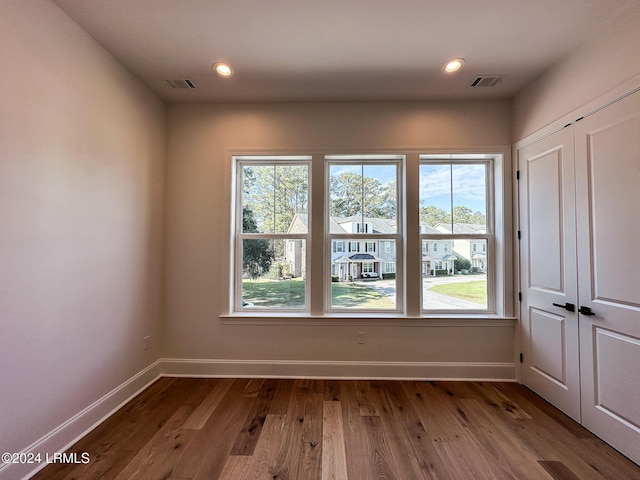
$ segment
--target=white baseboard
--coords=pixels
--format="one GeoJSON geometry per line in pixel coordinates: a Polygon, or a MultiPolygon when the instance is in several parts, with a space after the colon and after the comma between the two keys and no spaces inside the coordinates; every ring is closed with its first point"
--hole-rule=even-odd
{"type": "Polygon", "coordinates": [[[199,359],[179,359],[163,358],[162,363],[163,376],[212,377],[303,378],[350,379],[436,380],[506,381],[515,381],[516,368],[514,363],[431,362],[379,362],[345,361],[302,361],[199,359]]]}
{"type": "Polygon", "coordinates": [[[161,362],[158,360],[84,409],[25,449],[22,453],[35,455],[40,454],[41,463],[21,464],[0,464],[0,479],[26,479],[32,476],[47,465],[45,460],[47,453],[51,459],[54,452],[63,452],[96,427],[120,408],[161,376],[161,362]]]}

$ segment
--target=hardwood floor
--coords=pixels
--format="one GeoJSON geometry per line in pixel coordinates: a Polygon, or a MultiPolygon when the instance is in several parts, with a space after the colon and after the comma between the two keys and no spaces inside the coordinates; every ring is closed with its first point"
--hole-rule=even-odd
{"type": "Polygon", "coordinates": [[[161,378],[70,449],[72,453],[88,452],[91,460],[86,464],[51,464],[32,478],[49,480],[92,479],[238,480],[251,479],[291,480],[314,479],[358,480],[381,479],[419,479],[610,480],[640,479],[640,468],[524,387],[511,383],[451,382],[161,378]]]}

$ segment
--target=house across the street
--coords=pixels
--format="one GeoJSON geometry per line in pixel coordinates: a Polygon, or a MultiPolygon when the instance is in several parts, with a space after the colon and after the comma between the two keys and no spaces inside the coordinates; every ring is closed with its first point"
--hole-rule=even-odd
{"type": "MultiPolygon", "coordinates": [[[[396,244],[394,239],[381,236],[382,234],[396,234],[396,221],[391,219],[354,216],[350,217],[330,217],[330,233],[339,235],[358,234],[351,237],[340,237],[331,240],[331,274],[341,281],[364,279],[394,278],[396,271],[396,244]],[[373,234],[367,238],[366,233],[373,234]]],[[[422,242],[422,276],[454,273],[456,255],[466,258],[480,271],[484,271],[486,263],[486,241],[439,239],[429,239],[422,242]],[[456,251],[456,242],[459,242],[460,252],[456,251]],[[477,255],[472,252],[474,248],[478,249],[477,255]],[[484,255],[484,260],[480,261],[480,255],[484,255]]],[[[306,257],[306,244],[301,240],[287,240],[286,260],[294,277],[304,276],[306,257]]],[[[289,229],[289,233],[305,233],[307,228],[307,214],[296,214],[289,229]]],[[[434,234],[449,233],[424,223],[420,223],[421,233],[434,234]]]]}
{"type": "MultiPolygon", "coordinates": [[[[487,262],[487,243],[486,239],[474,238],[457,238],[453,240],[453,253],[458,257],[464,258],[470,261],[473,271],[478,272],[486,272],[487,262]]],[[[456,223],[451,224],[441,223],[434,226],[437,231],[446,234],[467,235],[486,234],[486,225],[482,224],[456,223]]]]}

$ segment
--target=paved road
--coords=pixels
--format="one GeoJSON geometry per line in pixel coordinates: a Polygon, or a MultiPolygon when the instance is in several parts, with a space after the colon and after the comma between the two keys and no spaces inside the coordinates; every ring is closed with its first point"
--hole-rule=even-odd
{"type": "MultiPolygon", "coordinates": [[[[439,284],[462,283],[474,281],[486,280],[486,275],[475,275],[471,276],[460,276],[428,277],[423,279],[423,301],[426,307],[436,310],[467,309],[478,309],[483,307],[480,304],[470,301],[449,296],[431,291],[430,288],[439,284]]],[[[367,282],[367,285],[383,294],[395,302],[396,289],[395,286],[395,280],[380,280],[373,282],[367,282]]]]}

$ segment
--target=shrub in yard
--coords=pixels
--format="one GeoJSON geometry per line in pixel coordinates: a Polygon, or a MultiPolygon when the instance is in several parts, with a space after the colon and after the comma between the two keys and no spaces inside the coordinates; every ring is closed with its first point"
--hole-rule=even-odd
{"type": "Polygon", "coordinates": [[[471,268],[471,262],[465,258],[457,258],[454,262],[454,267],[455,271],[468,270],[472,269],[471,268]]]}
{"type": "Polygon", "coordinates": [[[267,276],[268,278],[276,280],[281,279],[286,277],[290,278],[293,276],[290,272],[289,264],[285,262],[277,262],[279,263],[274,263],[271,267],[267,276]]]}

